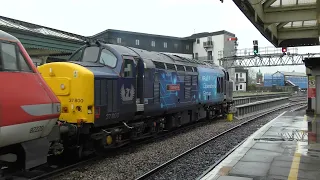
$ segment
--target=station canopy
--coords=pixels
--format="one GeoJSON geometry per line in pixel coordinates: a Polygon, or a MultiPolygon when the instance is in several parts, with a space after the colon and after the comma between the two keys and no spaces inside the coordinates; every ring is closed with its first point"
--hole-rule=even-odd
{"type": "Polygon", "coordinates": [[[319,45],[319,22],[320,18],[319,14],[320,10],[320,0],[297,0],[234,0],[234,2],[238,7],[263,35],[273,44],[277,47],[302,46],[319,45]]]}

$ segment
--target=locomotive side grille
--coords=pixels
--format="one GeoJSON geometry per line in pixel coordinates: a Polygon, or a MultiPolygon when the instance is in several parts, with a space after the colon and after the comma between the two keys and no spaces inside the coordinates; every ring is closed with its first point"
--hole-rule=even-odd
{"type": "Polygon", "coordinates": [[[185,65],[186,71],[191,72],[193,72],[193,70],[191,66],[186,66],[185,65]]]}
{"type": "Polygon", "coordinates": [[[153,61],[154,64],[156,68],[161,69],[166,69],[164,63],[160,62],[153,61]]]}
{"type": "Polygon", "coordinates": [[[197,86],[198,82],[198,76],[192,76],[192,85],[193,85],[197,86]]]}
{"type": "Polygon", "coordinates": [[[176,65],[177,67],[177,71],[185,71],[184,66],[180,65],[176,65]]]}
{"type": "Polygon", "coordinates": [[[153,103],[156,104],[160,103],[160,88],[159,75],[156,71],[154,75],[153,91],[153,103]]]}
{"type": "Polygon", "coordinates": [[[185,99],[190,99],[191,97],[191,87],[185,87],[185,94],[184,92],[185,96],[185,99]]]}
{"type": "Polygon", "coordinates": [[[194,72],[197,72],[197,68],[195,67],[193,67],[194,72]]]}
{"type": "Polygon", "coordinates": [[[185,86],[191,86],[191,76],[185,76],[185,81],[184,79],[185,83],[185,86]]]}
{"type": "Polygon", "coordinates": [[[154,92],[154,96],[153,101],[154,99],[154,104],[160,103],[160,83],[159,82],[155,82],[154,85],[154,90],[153,90],[154,92]]]}
{"type": "Polygon", "coordinates": [[[172,70],[176,71],[175,65],[173,64],[166,63],[166,64],[168,70],[172,70]]]}
{"type": "Polygon", "coordinates": [[[184,91],[185,99],[190,99],[191,97],[191,85],[192,81],[190,80],[192,80],[191,76],[185,76],[184,83],[185,81],[185,87],[184,89],[185,93],[184,91]]]}

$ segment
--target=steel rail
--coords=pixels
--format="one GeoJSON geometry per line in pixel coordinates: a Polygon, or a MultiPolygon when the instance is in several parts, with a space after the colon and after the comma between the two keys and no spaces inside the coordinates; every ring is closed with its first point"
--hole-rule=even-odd
{"type": "MultiPolygon", "coordinates": [[[[91,163],[95,161],[100,160],[104,157],[107,157],[107,155],[96,155],[92,157],[66,166],[59,168],[49,170],[51,171],[41,173],[41,174],[30,178],[26,178],[26,179],[35,180],[45,179],[49,178],[53,178],[59,176],[63,174],[71,171],[79,167],[79,166],[83,166],[89,163],[91,163]]],[[[211,123],[216,123],[213,121],[207,121],[201,120],[194,123],[185,126],[175,130],[157,135],[156,137],[152,137],[148,139],[140,141],[134,142],[130,145],[127,147],[119,148],[120,152],[122,152],[139,145],[146,144],[146,143],[161,139],[166,137],[171,136],[180,132],[182,132],[191,128],[198,127],[211,123]]],[[[20,180],[25,178],[23,177],[16,177],[13,175],[11,179],[18,179],[20,180]]],[[[264,114],[260,114],[259,117],[260,117],[271,112],[269,112],[264,114]]],[[[216,120],[221,120],[221,118],[219,117],[213,117],[218,119],[216,120]]],[[[273,112],[277,110],[272,109],[272,113],[273,112]]],[[[240,126],[245,123],[241,123],[243,124],[237,125],[240,126]]],[[[300,103],[302,102],[298,103],[296,104],[302,104],[300,103]]],[[[231,129],[228,130],[231,131],[231,129]]],[[[284,105],[287,106],[289,105],[284,105]]],[[[285,108],[287,107],[282,107],[285,108]]]]}
{"type": "Polygon", "coordinates": [[[148,178],[160,171],[162,169],[175,162],[184,156],[205,145],[214,140],[215,140],[223,135],[227,134],[227,133],[232,131],[240,127],[261,117],[276,111],[289,107],[299,104],[302,104],[300,103],[292,103],[294,104],[289,104],[283,105],[279,107],[279,106],[273,109],[269,110],[249,119],[244,122],[233,127],[217,135],[216,135],[205,141],[190,149],[175,157],[160,165],[144,174],[137,178],[135,179],[138,180],[143,180],[148,178]]]}

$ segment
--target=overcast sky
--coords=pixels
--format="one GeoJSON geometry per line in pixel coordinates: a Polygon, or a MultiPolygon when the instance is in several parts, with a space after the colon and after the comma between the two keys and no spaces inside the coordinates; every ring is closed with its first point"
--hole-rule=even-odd
{"type": "MultiPolygon", "coordinates": [[[[259,40],[259,47],[272,46],[249,21],[236,6],[232,0],[227,0],[223,3],[218,0],[56,0],[52,1],[44,0],[2,0],[1,5],[1,13],[0,15],[49,27],[86,36],[90,36],[107,29],[114,29],[164,35],[183,37],[189,36],[194,33],[224,30],[235,33],[239,40],[239,48],[252,48],[252,40],[259,40]]],[[[294,71],[305,72],[304,66],[290,66],[288,67],[271,67],[260,68],[263,73],[268,72],[274,72],[278,70],[287,71],[294,71]]],[[[299,53],[316,52],[320,46],[314,47],[299,48],[299,53]]]]}

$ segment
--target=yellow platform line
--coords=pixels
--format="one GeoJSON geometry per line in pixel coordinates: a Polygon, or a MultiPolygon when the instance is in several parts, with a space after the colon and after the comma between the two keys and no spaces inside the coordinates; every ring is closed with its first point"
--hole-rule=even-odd
{"type": "Polygon", "coordinates": [[[298,174],[300,162],[301,156],[299,142],[298,142],[297,146],[293,159],[291,166],[290,171],[288,178],[288,180],[297,180],[298,178],[298,174]]]}

